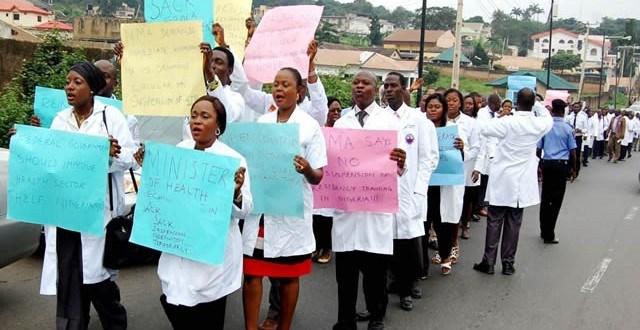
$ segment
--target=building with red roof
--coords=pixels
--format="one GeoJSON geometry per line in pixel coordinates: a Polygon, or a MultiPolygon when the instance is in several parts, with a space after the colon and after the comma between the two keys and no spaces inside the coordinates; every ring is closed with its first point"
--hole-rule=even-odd
{"type": "Polygon", "coordinates": [[[46,23],[54,19],[54,14],[36,6],[31,2],[24,0],[0,0],[0,21],[6,22],[13,25],[26,28],[32,28],[43,23],[46,23]]]}
{"type": "Polygon", "coordinates": [[[45,23],[40,24],[35,26],[34,29],[42,31],[46,31],[57,30],[67,32],[71,32],[73,31],[73,27],[67,24],[58,21],[52,20],[45,23]]]}

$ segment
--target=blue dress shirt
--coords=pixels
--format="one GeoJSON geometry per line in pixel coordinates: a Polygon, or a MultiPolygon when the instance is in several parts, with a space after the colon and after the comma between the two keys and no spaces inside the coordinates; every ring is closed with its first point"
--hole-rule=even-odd
{"type": "Polygon", "coordinates": [[[561,117],[554,117],[552,129],[538,142],[537,148],[543,150],[543,160],[568,160],[570,155],[570,150],[578,148],[573,133],[573,128],[561,117]]]}

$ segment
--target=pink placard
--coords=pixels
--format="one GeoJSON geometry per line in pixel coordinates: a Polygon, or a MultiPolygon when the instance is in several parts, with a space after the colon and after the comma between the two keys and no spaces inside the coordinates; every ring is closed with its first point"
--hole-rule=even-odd
{"type": "Polygon", "coordinates": [[[277,7],[267,11],[258,26],[249,44],[245,50],[244,68],[250,83],[262,83],[273,82],[276,73],[283,67],[292,67],[298,69],[303,78],[307,78],[309,65],[309,58],[307,54],[308,45],[313,38],[323,12],[323,6],[302,5],[298,6],[287,6],[277,7]]]}
{"type": "Polygon", "coordinates": [[[327,151],[328,165],[324,167],[324,175],[321,183],[316,186],[312,186],[314,191],[314,208],[324,208],[337,209],[345,211],[360,211],[394,213],[398,212],[397,163],[389,159],[391,151],[397,146],[397,132],[393,131],[323,128],[327,151]]]}
{"type": "Polygon", "coordinates": [[[570,94],[567,90],[547,90],[544,102],[545,107],[546,106],[550,106],[552,105],[552,101],[556,99],[560,99],[566,102],[567,102],[568,98],[570,94]]]}

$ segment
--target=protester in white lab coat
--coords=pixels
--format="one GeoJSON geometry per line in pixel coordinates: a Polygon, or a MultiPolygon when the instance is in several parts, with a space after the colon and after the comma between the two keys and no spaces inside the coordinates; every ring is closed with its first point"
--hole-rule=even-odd
{"type": "Polygon", "coordinates": [[[574,129],[575,140],[578,147],[576,150],[576,158],[577,162],[576,171],[576,177],[579,176],[581,166],[582,152],[583,137],[587,130],[588,126],[588,116],[582,109],[582,102],[574,102],[571,108],[571,112],[565,119],[568,124],[574,129]]]}
{"type": "MultiPolygon", "coordinates": [[[[57,314],[56,323],[58,329],[86,329],[89,323],[89,307],[93,304],[105,329],[127,329],[127,318],[125,308],[120,303],[119,287],[110,278],[109,272],[103,265],[105,238],[49,226],[45,226],[46,244],[40,293],[47,295],[57,295],[57,314]]],[[[52,122],[51,129],[90,135],[109,137],[111,142],[109,167],[112,183],[112,205],[109,196],[105,197],[105,208],[104,221],[105,227],[113,217],[122,214],[124,203],[124,193],[123,188],[124,172],[134,165],[133,153],[136,149],[126,120],[118,109],[101,103],[94,98],[106,85],[102,71],[89,62],[79,62],[70,69],[65,88],[67,99],[71,107],[59,112],[52,122]]]]}
{"type": "MultiPolygon", "coordinates": [[[[336,265],[336,277],[338,284],[338,322],[333,326],[333,330],[356,329],[356,305],[359,277],[359,273],[363,275],[365,301],[367,309],[370,314],[368,329],[382,329],[388,301],[386,290],[386,278],[393,252],[394,224],[394,214],[388,213],[355,211],[351,212],[335,210],[332,239],[336,265]]],[[[401,129],[399,120],[374,102],[377,92],[376,76],[369,72],[361,71],[354,76],[352,83],[352,95],[355,102],[355,107],[335,123],[333,127],[370,130],[397,130],[401,129]]],[[[399,174],[404,174],[406,155],[403,149],[404,141],[398,136],[398,147],[393,150],[390,157],[398,166],[399,174]]]]}
{"type": "MultiPolygon", "coordinates": [[[[301,96],[298,102],[298,107],[315,119],[320,126],[324,126],[328,112],[327,99],[324,87],[315,69],[314,59],[317,52],[318,42],[314,40],[309,43],[307,53],[309,56],[309,67],[308,78],[303,80],[301,96]],[[307,88],[309,92],[309,98],[307,98],[307,88]]],[[[261,91],[261,85],[254,86],[250,86],[243,67],[239,62],[235,67],[231,77],[232,83],[231,82],[232,89],[242,95],[246,104],[246,111],[253,111],[260,115],[277,110],[277,106],[274,101],[272,95],[261,91]]]]}
{"type": "Polygon", "coordinates": [[[264,276],[279,278],[281,307],[278,329],[290,329],[299,291],[299,277],[311,272],[311,254],[315,249],[312,225],[313,195],[310,185],[317,185],[323,177],[322,169],[327,163],[325,141],[319,125],[314,119],[297,106],[297,101],[302,95],[302,79],[298,71],[292,68],[283,68],[276,75],[272,89],[273,99],[278,107],[277,111],[270,112],[259,118],[260,123],[291,123],[299,125],[300,143],[300,153],[292,160],[297,172],[301,174],[300,183],[303,187],[304,209],[304,218],[293,216],[260,215],[246,217],[243,231],[244,275],[243,296],[245,324],[248,329],[257,329],[262,293],[262,280],[264,276]]]}
{"type": "Polygon", "coordinates": [[[482,261],[474,266],[474,270],[493,275],[500,238],[502,231],[501,257],[503,274],[512,275],[515,271],[514,263],[522,217],[524,208],[539,203],[540,199],[537,176],[538,160],[536,156],[536,144],[552,128],[553,120],[548,112],[540,112],[538,117],[533,116],[532,109],[535,102],[535,94],[530,88],[524,88],[519,91],[517,97],[517,110],[513,116],[492,121],[481,128],[481,134],[490,137],[494,137],[500,139],[492,166],[492,174],[489,181],[486,198],[489,203],[485,249],[482,261]]]}
{"type": "MultiPolygon", "coordinates": [[[[498,143],[496,138],[480,136],[481,145],[480,150],[474,169],[480,176],[481,183],[477,202],[480,207],[476,209],[478,215],[487,216],[485,198],[487,186],[491,170],[491,164],[495,154],[495,150],[498,143]]],[[[487,125],[489,121],[499,117],[501,104],[500,97],[496,94],[491,94],[487,100],[487,105],[478,111],[477,120],[477,126],[483,126],[487,125]]]]}
{"type": "Polygon", "coordinates": [[[598,110],[590,119],[592,129],[594,138],[592,155],[592,159],[598,158],[602,159],[604,155],[604,151],[606,142],[605,134],[608,126],[606,122],[606,114],[604,115],[602,114],[606,112],[606,110],[598,110]]]}
{"type": "MultiPolygon", "coordinates": [[[[242,267],[242,241],[237,219],[243,218],[251,212],[253,206],[246,160],[237,152],[218,140],[225,130],[227,122],[225,108],[218,98],[206,95],[196,100],[191,107],[190,125],[192,137],[179,143],[178,147],[197,150],[240,159],[240,166],[234,176],[235,187],[228,233],[226,239],[224,260],[222,266],[215,266],[177,256],[169,253],[162,253],[158,266],[158,273],[162,286],[161,304],[174,329],[187,329],[196,324],[205,324],[210,329],[224,330],[226,303],[226,297],[241,287],[242,267]]],[[[141,167],[144,159],[144,151],[142,147],[134,156],[141,167]]]]}
{"type": "MultiPolygon", "coordinates": [[[[480,159],[484,159],[484,153],[481,148],[483,139],[478,136],[480,146],[477,154],[475,158],[471,159],[466,155],[464,164],[465,168],[465,172],[469,172],[472,174],[465,177],[465,189],[463,201],[463,209],[460,224],[461,231],[461,239],[469,239],[469,223],[474,215],[478,201],[478,196],[481,182],[480,177],[480,173],[474,169],[479,158],[480,159]]],[[[476,118],[478,110],[477,104],[474,95],[470,94],[465,96],[463,102],[463,113],[472,118],[475,122],[476,132],[479,128],[479,124],[476,118]]],[[[503,111],[500,113],[507,113],[511,114],[511,109],[505,107],[506,100],[503,104],[503,111]]]]}
{"type": "Polygon", "coordinates": [[[412,289],[419,290],[419,286],[415,289],[412,284],[419,279],[421,272],[420,236],[424,236],[425,232],[423,223],[426,217],[427,207],[426,200],[429,180],[438,163],[439,155],[436,130],[434,126],[419,110],[407,106],[404,100],[404,93],[407,88],[407,79],[402,75],[392,71],[386,77],[383,84],[385,98],[388,104],[386,111],[399,119],[401,128],[400,136],[406,144],[407,163],[407,171],[399,180],[399,212],[395,214],[394,229],[394,246],[392,268],[395,279],[396,290],[400,298],[400,307],[406,310],[412,310],[413,306],[412,295],[420,294],[418,290],[412,293],[412,289]]]}

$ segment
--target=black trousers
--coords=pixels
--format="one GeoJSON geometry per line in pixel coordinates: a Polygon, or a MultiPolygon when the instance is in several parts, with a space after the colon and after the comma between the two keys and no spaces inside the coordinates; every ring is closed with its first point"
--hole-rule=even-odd
{"type": "Polygon", "coordinates": [[[204,329],[211,330],[223,330],[225,321],[226,304],[227,296],[220,298],[211,302],[201,303],[191,307],[171,304],[166,301],[166,295],[162,294],[160,298],[162,306],[174,330],[204,329]]]}
{"type": "Polygon", "coordinates": [[[597,157],[604,157],[604,152],[606,141],[604,140],[600,141],[594,141],[594,145],[592,155],[592,159],[594,159],[597,157]]]}
{"type": "Polygon", "coordinates": [[[481,209],[488,205],[485,201],[485,199],[487,187],[489,176],[484,174],[481,174],[480,181],[481,181],[477,195],[477,201],[474,207],[474,212],[472,213],[477,214],[480,210],[481,209]]]}
{"type": "Polygon", "coordinates": [[[628,146],[621,144],[620,149],[620,154],[618,160],[622,160],[626,158],[627,156],[627,147],[628,146]]]}
{"type": "Polygon", "coordinates": [[[313,230],[316,242],[316,250],[319,254],[321,250],[331,250],[332,247],[331,234],[333,218],[320,215],[313,215],[313,230]]]}
{"type": "Polygon", "coordinates": [[[485,245],[485,249],[483,257],[483,262],[490,265],[495,265],[497,257],[498,246],[500,243],[501,261],[514,263],[519,237],[519,232],[521,227],[523,212],[523,208],[517,208],[489,205],[488,210],[487,225],[485,245]]]}
{"type": "Polygon", "coordinates": [[[553,240],[555,237],[555,228],[563,200],[566,188],[567,177],[570,172],[570,166],[567,161],[551,161],[543,160],[541,164],[543,177],[542,186],[540,210],[540,214],[539,218],[541,237],[546,240],[553,240]]]}
{"type": "Polygon", "coordinates": [[[438,186],[430,186],[428,189],[428,196],[427,200],[428,204],[427,217],[433,224],[433,227],[438,239],[438,252],[442,260],[448,258],[453,245],[453,235],[455,230],[456,224],[450,223],[443,223],[441,218],[440,205],[441,200],[440,187],[438,186]]]}
{"type": "Polygon", "coordinates": [[[421,242],[422,240],[420,236],[412,239],[394,239],[394,253],[391,268],[395,279],[395,283],[398,295],[402,297],[410,296],[414,281],[418,279],[421,273],[422,262],[421,259],[421,242]]]}
{"type": "Polygon", "coordinates": [[[584,149],[582,156],[582,162],[583,164],[587,164],[590,162],[588,161],[592,151],[592,148],[588,147],[590,146],[585,146],[584,149]]]}
{"type": "Polygon", "coordinates": [[[344,324],[352,324],[356,319],[356,307],[358,292],[359,276],[362,272],[363,280],[363,288],[366,306],[367,310],[371,313],[371,320],[376,321],[382,321],[385,317],[388,300],[386,285],[387,272],[392,256],[359,251],[350,251],[348,252],[336,252],[335,256],[336,278],[338,286],[338,322],[344,324]]]}
{"type": "Polygon", "coordinates": [[[576,177],[579,176],[580,168],[581,168],[581,164],[580,160],[582,159],[581,154],[582,156],[582,151],[583,137],[581,136],[576,136],[575,139],[577,147],[576,150],[576,177]]]}
{"type": "Polygon", "coordinates": [[[107,330],[119,330],[127,328],[127,317],[125,308],[120,303],[120,293],[116,283],[109,279],[93,284],[83,284],[82,250],[80,233],[57,227],[56,232],[56,245],[58,276],[57,291],[56,330],[83,330],[88,328],[90,317],[90,305],[93,304],[99,316],[103,328],[107,330]]]}

